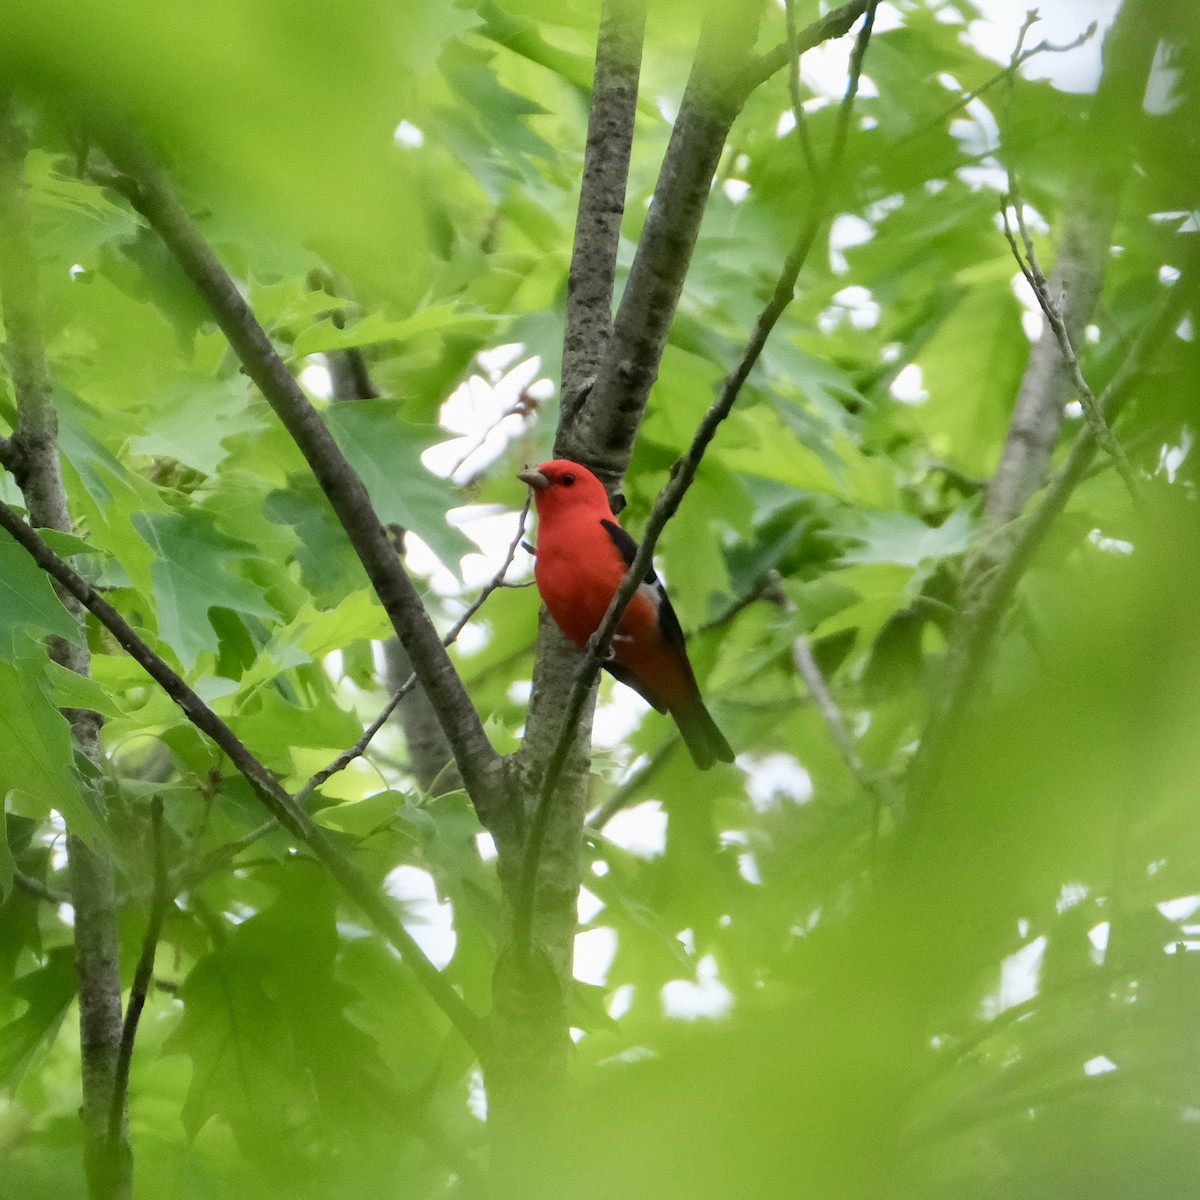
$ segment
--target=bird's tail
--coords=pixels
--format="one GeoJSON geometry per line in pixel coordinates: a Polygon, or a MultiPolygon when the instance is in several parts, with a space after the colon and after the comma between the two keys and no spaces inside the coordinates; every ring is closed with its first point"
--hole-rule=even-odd
{"type": "Polygon", "coordinates": [[[707,770],[717,761],[733,763],[734,753],[728,742],[701,701],[697,698],[695,702],[684,709],[676,710],[673,715],[695,764],[699,769],[707,770]]]}

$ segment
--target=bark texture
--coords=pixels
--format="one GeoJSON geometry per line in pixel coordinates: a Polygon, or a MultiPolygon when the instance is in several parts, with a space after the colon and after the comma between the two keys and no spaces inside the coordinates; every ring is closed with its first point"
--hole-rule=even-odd
{"type": "MultiPolygon", "coordinates": [[[[18,426],[11,440],[11,458],[32,526],[68,532],[72,527],[59,459],[57,419],[42,333],[37,272],[24,171],[25,137],[7,100],[0,102],[0,276],[8,365],[17,401],[18,426]]],[[[122,1110],[115,1143],[109,1141],[109,1126],[122,1028],[120,963],[114,866],[110,860],[68,831],[67,846],[74,925],[74,953],[80,1015],[82,1104],[86,1177],[92,1200],[124,1200],[132,1194],[132,1163],[125,1096],[120,1099],[122,1110]]],[[[78,642],[53,637],[49,649],[54,661],[84,677],[91,672],[82,604],[60,586],[57,592],[81,630],[78,642]]],[[[77,748],[98,769],[101,762],[100,716],[87,710],[66,710],[77,748]]]]}

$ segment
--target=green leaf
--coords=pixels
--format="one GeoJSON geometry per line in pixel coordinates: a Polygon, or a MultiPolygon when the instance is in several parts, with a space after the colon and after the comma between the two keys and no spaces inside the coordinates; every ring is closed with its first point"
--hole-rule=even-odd
{"type": "Polygon", "coordinates": [[[17,652],[17,631],[55,635],[77,643],[81,640],[78,624],[58,598],[47,575],[39,568],[23,547],[5,531],[0,530],[0,657],[11,660],[17,652]]]}
{"type": "Polygon", "coordinates": [[[389,319],[379,312],[373,312],[356,321],[340,326],[330,318],[325,318],[303,330],[296,338],[295,351],[299,356],[384,343],[405,343],[416,337],[432,334],[446,335],[485,336],[495,327],[498,318],[488,314],[463,311],[456,305],[447,303],[427,307],[402,320],[389,319]]]}
{"type": "Polygon", "coordinates": [[[59,811],[73,832],[95,847],[104,831],[100,820],[80,786],[74,767],[74,750],[70,726],[60,712],[44,696],[41,683],[45,659],[23,656],[15,663],[0,661],[0,746],[5,747],[0,757],[0,795],[5,796],[6,810],[42,819],[51,807],[59,811]]]}
{"type": "Polygon", "coordinates": [[[276,612],[266,603],[259,588],[231,568],[256,556],[254,547],[219,532],[207,517],[195,511],[173,514],[135,513],[134,526],[156,556],[151,568],[160,636],[175,650],[185,667],[190,669],[203,651],[217,652],[218,636],[209,618],[209,609],[218,605],[265,618],[274,618],[276,612]]]}
{"type": "Polygon", "coordinates": [[[393,400],[364,400],[337,404],[325,414],[333,435],[367,488],[380,519],[386,524],[395,524],[420,536],[447,567],[457,573],[461,557],[475,548],[472,542],[446,521],[446,511],[463,501],[454,485],[433,475],[421,464],[420,455],[427,447],[445,438],[444,430],[414,426],[401,419],[401,404],[393,400]]]}
{"type": "Polygon", "coordinates": [[[230,379],[183,376],[175,380],[156,397],[161,413],[145,427],[145,432],[131,439],[130,448],[137,454],[169,457],[208,474],[215,472],[227,454],[224,444],[228,438],[258,429],[263,423],[263,415],[250,402],[249,380],[240,375],[230,379]]]}
{"type": "Polygon", "coordinates": [[[23,1013],[0,1028],[0,1082],[13,1089],[41,1048],[52,1041],[76,993],[76,978],[71,948],[60,948],[51,952],[43,966],[24,975],[11,984],[12,995],[26,1006],[23,1013]]]}
{"type": "Polygon", "coordinates": [[[963,553],[969,545],[977,523],[969,511],[960,508],[951,513],[940,526],[932,527],[919,519],[904,513],[861,513],[854,520],[855,529],[848,530],[846,534],[860,545],[843,553],[843,561],[849,564],[869,564],[888,563],[916,567],[928,562],[963,553]]]}

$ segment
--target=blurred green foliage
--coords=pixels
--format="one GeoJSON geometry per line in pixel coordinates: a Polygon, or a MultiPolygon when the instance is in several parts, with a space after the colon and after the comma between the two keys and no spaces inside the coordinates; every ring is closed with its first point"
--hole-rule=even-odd
{"type": "MultiPolygon", "coordinates": [[[[798,293],[662,544],[661,559],[715,713],[741,755],[738,766],[698,778],[665,721],[651,713],[595,768],[595,805],[635,810],[588,835],[588,929],[608,930],[614,953],[601,990],[580,988],[573,1067],[580,1104],[564,1142],[545,1146],[566,1196],[1177,1197],[1200,1170],[1195,909],[1200,905],[1196,466],[1197,341],[1185,322],[1148,357],[1117,430],[1144,482],[1144,519],[1102,461],[1078,489],[1026,576],[1000,641],[991,695],[960,737],[917,835],[880,811],[835,747],[792,659],[796,637],[807,634],[870,770],[900,778],[938,688],[964,553],[980,533],[980,485],[995,467],[1028,353],[1014,263],[997,226],[1000,145],[1045,224],[1037,246],[1049,263],[1076,172],[1103,150],[1080,133],[1089,98],[1019,78],[964,106],[1001,68],[963,36],[972,5],[905,0],[876,33],[834,214],[806,266],[798,293]],[[664,1013],[663,987],[684,981],[726,1015],[689,1021],[664,1013]],[[742,606],[771,570],[777,591],[742,606]]],[[[457,486],[423,467],[445,401],[463,381],[500,376],[476,355],[518,342],[555,377],[597,14],[595,4],[205,0],[191,5],[3,2],[0,65],[33,135],[28,170],[67,485],[85,550],[74,561],[293,789],[352,742],[383,702],[370,654],[388,625],[314,483],[172,262],[117,196],[79,177],[89,119],[119,110],[149,135],[209,239],[298,373],[345,349],[361,351],[381,396],[326,412],[385,519],[414,532],[460,580],[467,537],[445,514],[469,503],[512,513],[523,498],[512,471],[549,451],[557,404],[527,397],[508,449],[457,486]]],[[[131,972],[146,920],[150,796],[165,797],[170,859],[182,886],[166,922],[130,1085],[138,1193],[208,1199],[478,1196],[484,1129],[471,1057],[406,970],[279,831],[198,875],[195,868],[263,820],[246,786],[95,625],[93,689],[53,673],[36,636],[70,632],[47,584],[0,540],[0,888],[0,1192],[27,1200],[82,1197],[70,915],[10,878],[65,890],[60,813],[96,844],[120,848],[123,958],[131,972]],[[82,799],[60,703],[105,712],[107,818],[82,799]]],[[[781,74],[757,92],[733,131],[628,480],[625,523],[636,532],[768,295],[811,191],[781,74]]],[[[380,884],[400,865],[427,872],[453,923],[446,973],[476,1010],[487,1011],[499,913],[498,887],[465,797],[422,794],[388,732],[373,754],[322,789],[318,819],[380,884]]],[[[1123,125],[1135,156],[1083,369],[1097,391],[1117,372],[1148,315],[1194,252],[1197,40],[1182,8],[1164,27],[1170,102],[1123,125]]],[[[456,659],[499,746],[521,733],[537,612],[531,591],[492,594],[456,659]]],[[[651,14],[621,265],[627,269],[685,77],[694,10],[669,4],[651,14]]],[[[438,572],[426,594],[447,627],[472,591],[438,572]]],[[[835,112],[805,79],[811,141],[826,153],[835,112]]],[[[11,430],[14,398],[0,380],[0,432],[11,430]]],[[[772,6],[763,48],[785,35],[772,6]]]]}

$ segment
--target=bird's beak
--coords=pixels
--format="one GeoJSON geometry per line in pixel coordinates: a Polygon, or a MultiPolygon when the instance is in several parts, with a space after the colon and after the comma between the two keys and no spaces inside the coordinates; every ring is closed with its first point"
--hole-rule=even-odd
{"type": "Polygon", "coordinates": [[[535,490],[541,490],[549,487],[549,480],[545,475],[536,469],[530,468],[517,473],[516,478],[517,478],[535,490]]]}

